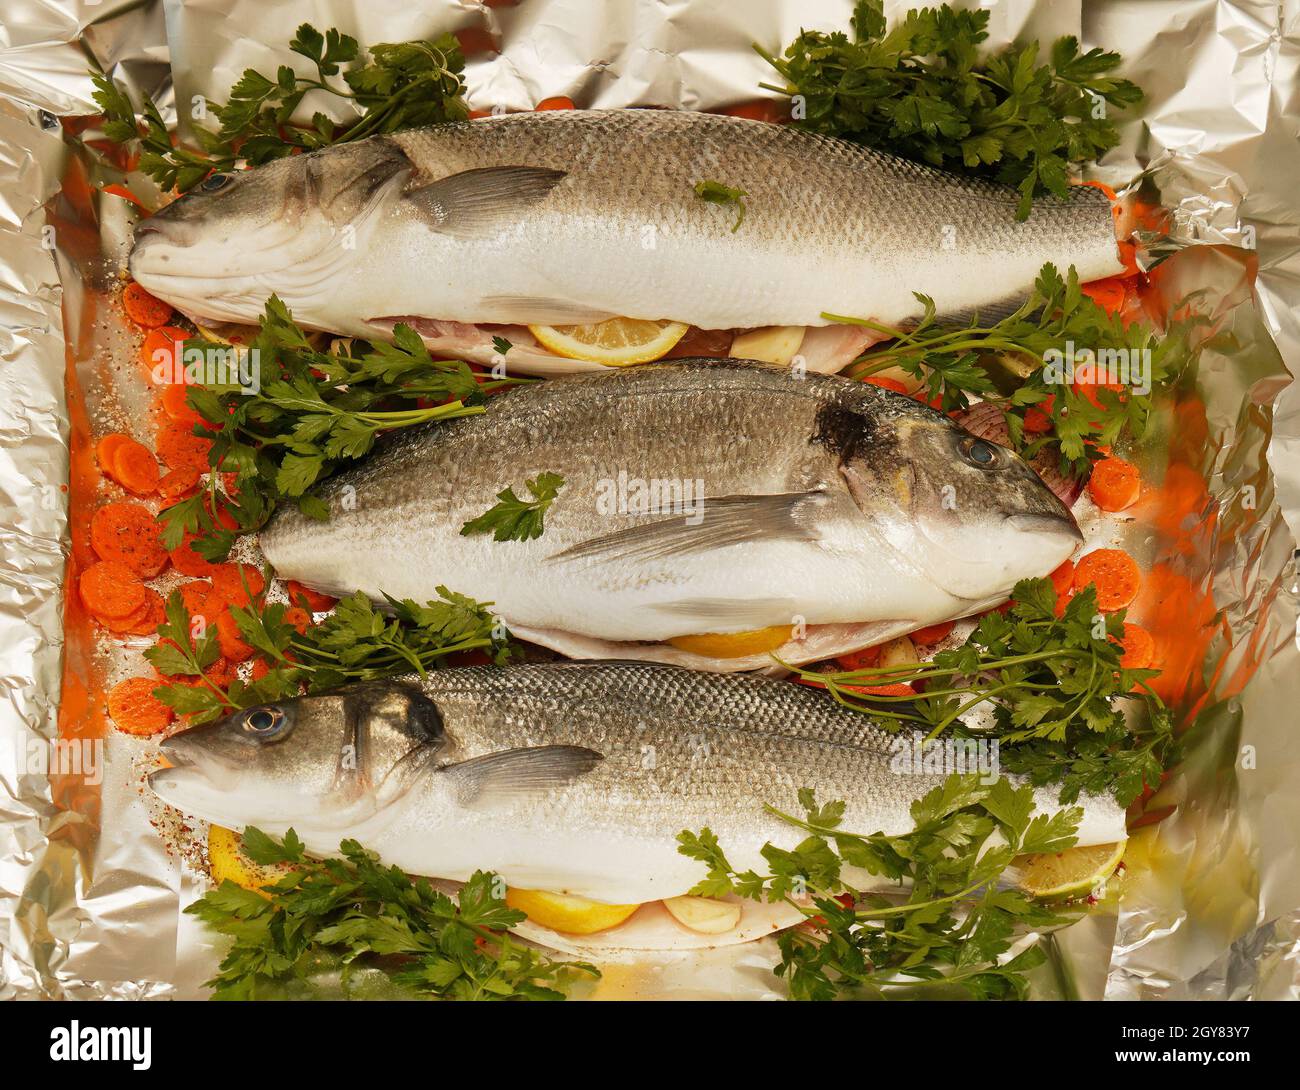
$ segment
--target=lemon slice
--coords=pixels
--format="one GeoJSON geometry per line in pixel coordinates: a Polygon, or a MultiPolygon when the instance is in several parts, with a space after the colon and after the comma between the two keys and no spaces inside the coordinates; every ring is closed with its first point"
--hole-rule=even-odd
{"type": "Polygon", "coordinates": [[[639,908],[639,904],[622,905],[600,902],[577,896],[540,890],[530,890],[511,887],[507,889],[505,901],[510,907],[523,912],[532,922],[555,931],[581,935],[591,934],[612,928],[622,923],[639,908]]]}
{"type": "Polygon", "coordinates": [[[1019,884],[1034,897],[1046,900],[1059,900],[1088,895],[1110,877],[1123,859],[1126,841],[1071,848],[1061,853],[1044,853],[1019,856],[1012,862],[1019,872],[1019,884]]]}
{"type": "Polygon", "coordinates": [[[783,625],[735,633],[708,633],[670,638],[667,642],[678,649],[713,658],[736,658],[770,651],[780,647],[791,638],[793,626],[783,625]]]}
{"type": "Polygon", "coordinates": [[[619,317],[596,323],[558,326],[532,325],[527,327],[541,346],[560,356],[618,366],[649,362],[661,358],[677,344],[689,329],[686,324],[673,321],[655,321],[619,317]]]}
{"type": "Polygon", "coordinates": [[[234,831],[214,824],[209,827],[208,842],[209,867],[212,880],[219,885],[222,881],[228,879],[248,890],[261,893],[260,887],[273,884],[293,869],[288,864],[280,864],[267,866],[253,862],[243,851],[241,835],[234,831]]]}

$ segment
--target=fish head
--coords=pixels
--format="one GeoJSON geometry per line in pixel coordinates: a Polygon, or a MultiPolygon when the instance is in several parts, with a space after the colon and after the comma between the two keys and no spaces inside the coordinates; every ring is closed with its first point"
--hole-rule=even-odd
{"type": "Polygon", "coordinates": [[[148,291],[196,319],[246,321],[260,312],[272,286],[288,305],[307,309],[324,298],[334,277],[366,239],[365,233],[388,194],[408,176],[411,164],[397,144],[378,138],[320,151],[287,157],[253,170],[213,174],[184,195],[137,224],[129,266],[131,276],[148,291]]]}
{"type": "Polygon", "coordinates": [[[168,805],[228,827],[294,825],[300,830],[341,828],[371,817],[403,795],[444,743],[443,723],[435,705],[412,683],[394,681],[358,684],[328,694],[297,697],[243,709],[221,719],[178,732],[162,742],[160,749],[172,767],[150,774],[150,786],[168,805]]]}
{"type": "Polygon", "coordinates": [[[890,401],[887,411],[860,415],[857,423],[841,423],[841,469],[852,496],[902,563],[948,593],[967,602],[995,604],[1005,598],[1018,580],[1046,576],[1073,553],[1083,538],[1069,509],[1016,452],[970,433],[943,414],[900,395],[882,392],[890,401]]]}

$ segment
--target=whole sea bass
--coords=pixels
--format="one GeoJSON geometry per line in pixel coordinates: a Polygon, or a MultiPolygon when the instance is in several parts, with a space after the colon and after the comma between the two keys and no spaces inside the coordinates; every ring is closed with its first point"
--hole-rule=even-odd
{"type": "MultiPolygon", "coordinates": [[[[199,319],[253,323],[274,291],[307,326],[362,337],[387,336],[396,320],[413,325],[433,347],[473,359],[490,357],[492,332],[477,329],[482,322],[515,325],[509,362],[535,367],[547,357],[521,325],[589,322],[613,316],[675,320],[713,331],[771,325],[826,327],[823,311],[897,324],[922,313],[913,291],[930,295],[942,314],[1023,299],[1044,262],[1076,267],[1083,282],[1121,272],[1109,201],[1094,187],[1076,187],[1066,199],[1040,198],[1026,223],[1014,220],[1019,194],[1002,186],[952,175],[856,145],[768,123],[691,112],[614,110],[518,114],[398,133],[279,160],[250,172],[215,176],[138,227],[130,274],[145,288],[199,319]],[[705,180],[743,191],[744,221],[734,230],[740,207],[704,201],[694,189],[705,180]]],[[[844,366],[864,343],[847,344],[843,326],[804,346],[813,370],[844,366]]]]}
{"type": "Polygon", "coordinates": [[[324,523],[283,506],[261,534],[260,545],[278,574],[336,596],[360,590],[373,598],[433,599],[440,585],[489,603],[516,635],[576,658],[640,658],[725,671],[771,666],[770,650],[790,663],[819,660],[1000,604],[1019,579],[1046,576],[1082,541],[1070,512],[1015,453],[966,432],[942,412],[870,384],[751,363],[683,360],[534,384],[491,398],[484,414],[396,435],[365,460],[333,476],[315,491],[331,510],[324,523]],[[497,493],[546,471],[565,479],[537,539],[497,542],[490,533],[464,536],[461,527],[493,506],[497,493]],[[790,637],[749,654],[721,657],[704,646],[663,642],[704,633],[738,633],[784,626],[790,637]]]}
{"type": "MultiPolygon", "coordinates": [[[[767,870],[760,851],[768,841],[790,850],[807,834],[764,811],[765,804],[799,815],[798,788],[813,788],[820,802],[846,801],[843,828],[896,835],[912,829],[909,804],[946,778],[940,774],[904,774],[890,769],[899,739],[812,689],[761,677],[713,675],[647,663],[567,663],[452,669],[249,709],[168,737],[161,748],[174,767],[152,774],[149,782],[163,800],[183,811],[238,830],[250,824],[279,836],[292,826],[312,853],[333,855],[343,837],[352,837],[407,872],[462,881],[478,868],[497,872],[510,886],[565,892],[623,905],[684,894],[706,875],[703,865],[677,852],[676,834],[710,827],[737,869],[767,870]]],[[[1124,840],[1124,811],[1108,798],[1084,797],[1080,845],[1124,840]]],[[[1035,792],[1039,811],[1060,810],[1052,789],[1035,792]]]]}

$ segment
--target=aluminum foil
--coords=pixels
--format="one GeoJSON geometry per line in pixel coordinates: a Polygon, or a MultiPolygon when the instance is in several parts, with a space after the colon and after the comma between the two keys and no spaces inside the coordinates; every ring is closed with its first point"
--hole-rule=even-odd
{"type": "MultiPolygon", "coordinates": [[[[546,96],[566,94],[582,106],[660,105],[705,110],[755,99],[768,71],[749,43],[779,49],[802,28],[848,28],[849,0],[652,0],[465,2],[198,0],[5,0],[0,23],[0,653],[0,998],[199,998],[219,953],[182,909],[204,889],[203,858],[180,850],[195,832],[151,804],[139,787],[149,745],[111,731],[90,682],[140,670],[139,646],[98,640],[62,587],[69,562],[76,565],[97,486],[86,449],[92,434],[146,428],[133,338],[113,304],[132,217],[125,202],[97,191],[119,176],[85,144],[92,62],[187,126],[198,95],[219,101],[246,65],[273,71],[299,21],[338,27],[367,44],[465,30],[481,45],[467,67],[471,106],[527,109],[546,96]]],[[[1300,390],[1286,372],[1300,367],[1300,147],[1293,122],[1300,104],[1300,12],[1294,2],[1087,0],[1077,3],[991,0],[991,44],[1069,34],[1125,53],[1125,74],[1145,87],[1149,98],[1094,176],[1123,187],[1142,174],[1173,213],[1173,238],[1188,247],[1167,262],[1168,289],[1205,290],[1225,335],[1203,354],[1195,380],[1161,407],[1154,435],[1137,455],[1154,480],[1180,474],[1199,489],[1186,511],[1148,510],[1103,528],[1162,574],[1135,619],[1182,634],[1185,654],[1168,672],[1172,698],[1185,719],[1184,758],[1145,810],[1149,823],[1135,832],[1118,904],[1044,940],[1052,957],[1034,982],[1036,997],[1297,999],[1300,989],[1300,755],[1291,743],[1300,691],[1294,532],[1300,531],[1300,390]]],[[[617,962],[587,994],[600,998],[762,998],[780,994],[769,945],[617,962]]]]}

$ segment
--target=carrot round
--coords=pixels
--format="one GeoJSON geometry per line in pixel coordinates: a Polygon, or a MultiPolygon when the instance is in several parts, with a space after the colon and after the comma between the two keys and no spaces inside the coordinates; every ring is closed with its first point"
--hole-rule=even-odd
{"type": "Polygon", "coordinates": [[[113,459],[112,475],[123,488],[137,495],[150,495],[156,492],[160,476],[157,462],[152,452],[134,440],[129,439],[117,446],[113,459]]]}
{"type": "Polygon", "coordinates": [[[164,386],[158,399],[164,413],[172,420],[190,427],[201,422],[204,418],[186,403],[188,385],[181,383],[175,383],[164,386]]]}
{"type": "Polygon", "coordinates": [[[222,607],[222,601],[214,594],[212,582],[204,580],[198,580],[184,584],[180,589],[182,599],[191,618],[201,616],[208,625],[215,624],[222,607]]]}
{"type": "Polygon", "coordinates": [[[535,107],[535,111],[564,110],[571,110],[576,107],[572,99],[565,96],[553,96],[541,100],[535,107]]]}
{"type": "Polygon", "coordinates": [[[1151,666],[1154,659],[1154,639],[1146,629],[1131,623],[1126,623],[1122,640],[1120,641],[1123,651],[1120,661],[1121,667],[1129,669],[1142,669],[1151,666]]]}
{"type": "Polygon", "coordinates": [[[312,613],[330,610],[337,604],[337,599],[328,595],[315,591],[296,581],[287,581],[286,590],[291,602],[312,613]]]}
{"type": "Polygon", "coordinates": [[[180,546],[170,552],[172,564],[182,574],[194,577],[205,577],[210,575],[216,566],[193,550],[192,543],[195,539],[195,535],[186,532],[180,546]]]}
{"type": "Polygon", "coordinates": [[[897,393],[906,395],[908,391],[906,386],[899,380],[891,376],[881,375],[871,375],[863,379],[864,382],[897,393]]]}
{"type": "Polygon", "coordinates": [[[131,282],[126,287],[123,293],[123,303],[127,316],[136,324],[148,330],[166,325],[173,315],[173,308],[168,304],[154,297],[137,283],[131,282]]]}
{"type": "Polygon", "coordinates": [[[158,494],[168,500],[177,500],[187,498],[196,492],[202,475],[194,466],[183,466],[176,469],[170,470],[161,477],[158,484],[158,494]]]}
{"type": "Polygon", "coordinates": [[[283,618],[284,622],[295,628],[299,634],[303,634],[311,623],[311,615],[305,610],[299,607],[292,607],[285,611],[283,618]]]}
{"type": "Polygon", "coordinates": [[[124,501],[105,504],[97,510],[91,518],[90,539],[92,547],[101,560],[118,562],[130,568],[137,576],[147,579],[158,575],[167,564],[168,555],[161,543],[159,526],[153,514],[142,504],[124,501]]]}
{"type": "Polygon", "coordinates": [[[1025,413],[1023,424],[1026,433],[1035,435],[1044,434],[1050,431],[1052,427],[1051,413],[1054,407],[1055,395],[1048,395],[1043,401],[1028,407],[1025,413]]]}
{"type": "Polygon", "coordinates": [[[881,650],[880,645],[864,648],[836,658],[837,665],[845,672],[852,672],[878,666],[881,650]]]}
{"type": "Polygon", "coordinates": [[[910,639],[914,645],[928,646],[938,643],[949,635],[955,627],[955,621],[950,620],[921,628],[910,634],[910,639]]]}
{"type": "Polygon", "coordinates": [[[153,381],[160,385],[183,381],[183,366],[178,366],[178,345],[182,346],[192,336],[188,331],[178,327],[164,325],[151,330],[145,337],[141,350],[141,360],[153,381]]]}
{"type": "Polygon", "coordinates": [[[1123,510],[1137,501],[1140,490],[1140,479],[1136,466],[1122,459],[1109,457],[1095,463],[1087,486],[1089,495],[1101,510],[1112,512],[1123,510]]]}
{"type": "Polygon", "coordinates": [[[1081,558],[1076,566],[1073,579],[1074,587],[1081,590],[1090,585],[1095,586],[1098,608],[1104,612],[1112,612],[1128,606],[1136,597],[1141,581],[1141,574],[1137,564],[1127,553],[1117,549],[1103,548],[1087,554],[1081,558]]]}
{"type": "Polygon", "coordinates": [[[103,474],[113,477],[113,462],[117,453],[125,443],[133,442],[130,436],[120,433],[111,433],[102,437],[96,444],[95,451],[100,470],[103,474]]]}
{"type": "Polygon", "coordinates": [[[153,635],[165,619],[165,606],[162,598],[155,590],[145,587],[145,602],[136,610],[122,618],[98,617],[99,621],[110,631],[120,635],[135,635],[140,636],[153,635]]]}
{"type": "Polygon", "coordinates": [[[172,722],[174,715],[173,710],[154,695],[154,690],[160,687],[156,678],[135,677],[124,680],[110,690],[107,697],[108,714],[116,727],[125,733],[143,736],[155,734],[163,730],[172,722]]]}
{"type": "Polygon", "coordinates": [[[217,627],[219,644],[222,656],[233,663],[242,663],[252,656],[254,651],[253,647],[244,642],[233,614],[227,609],[217,615],[217,627]]]}
{"type": "Polygon", "coordinates": [[[265,581],[260,570],[256,566],[249,564],[223,563],[214,566],[211,575],[213,591],[221,600],[232,605],[248,605],[251,596],[255,597],[263,592],[265,581]]]}
{"type": "Polygon", "coordinates": [[[206,473],[209,469],[208,456],[211,440],[193,434],[188,425],[173,422],[160,427],[158,433],[158,457],[171,468],[190,467],[206,473]]]}
{"type": "Polygon", "coordinates": [[[80,576],[79,587],[83,601],[90,612],[101,617],[124,618],[139,608],[145,601],[145,588],[136,573],[127,565],[113,561],[99,561],[85,570],[80,576]]]}

